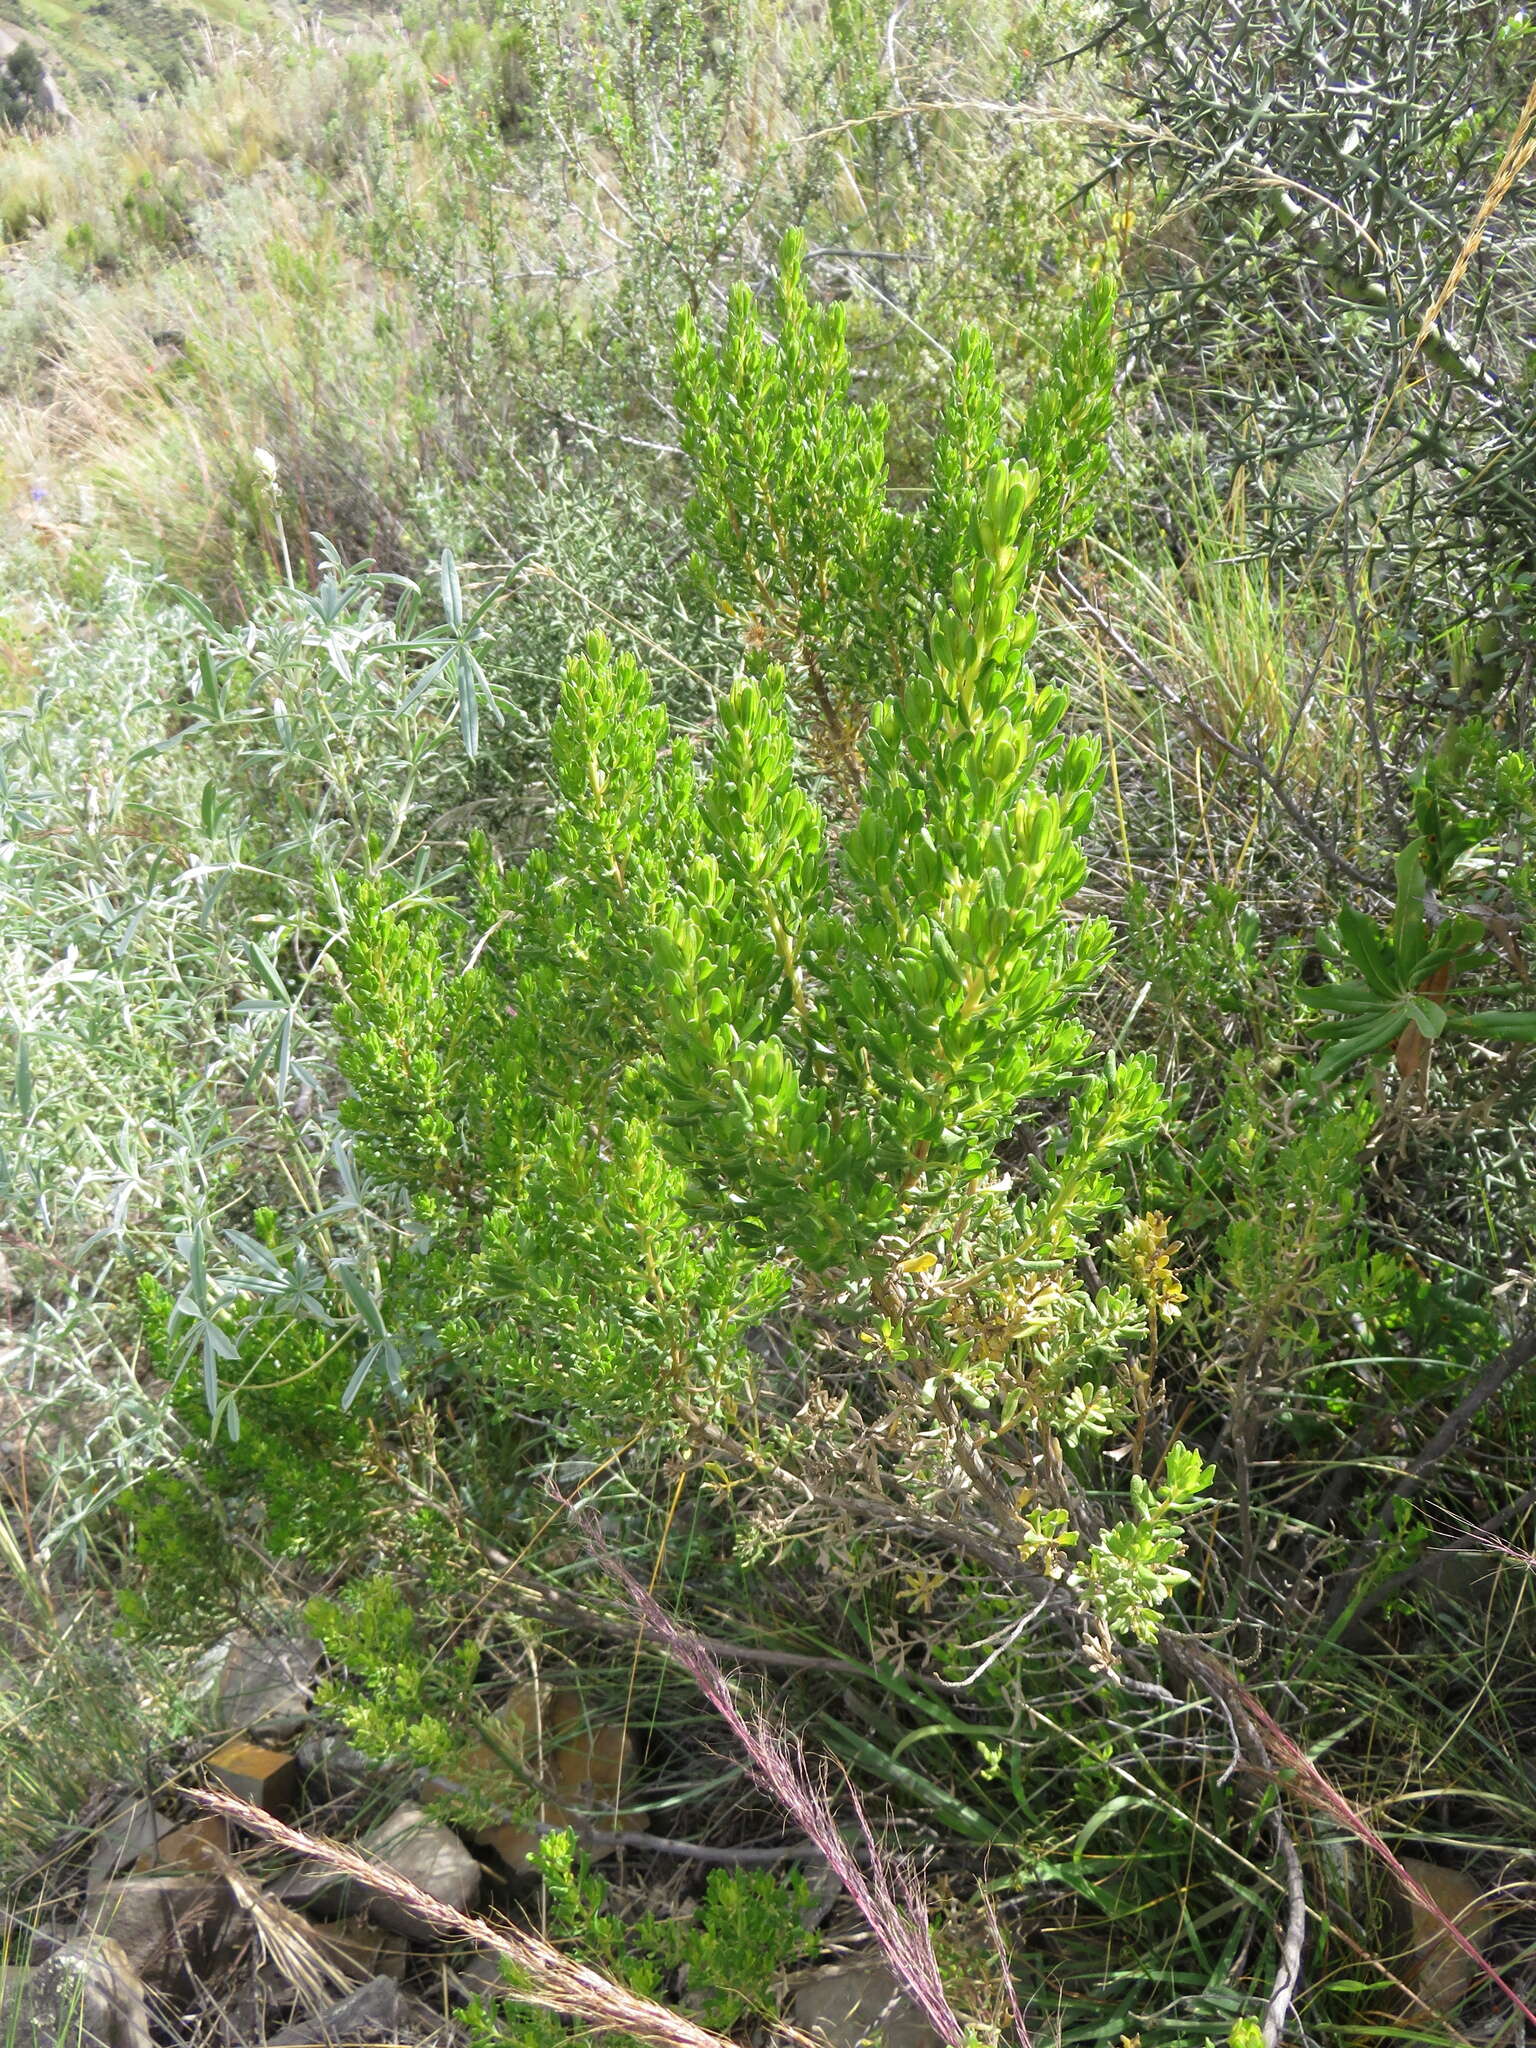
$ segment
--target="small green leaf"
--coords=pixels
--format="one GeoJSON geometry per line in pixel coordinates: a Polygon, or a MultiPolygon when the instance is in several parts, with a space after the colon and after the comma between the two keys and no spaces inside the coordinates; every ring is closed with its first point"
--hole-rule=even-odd
{"type": "Polygon", "coordinates": [[[1503,1041],[1536,1043],[1536,1010],[1489,1010],[1479,1012],[1460,1014],[1449,1020],[1448,1029],[1459,1035],[1503,1041]]]}
{"type": "Polygon", "coordinates": [[[1338,1043],[1317,1065],[1314,1076],[1320,1083],[1336,1080],[1357,1060],[1374,1054],[1398,1039],[1410,1020],[1406,1007],[1400,1004],[1385,1010],[1375,1022],[1338,1043]]]}
{"type": "Polygon", "coordinates": [[[1411,971],[1424,950],[1425,938],[1424,907],[1426,884],[1421,842],[1415,838],[1403,847],[1395,858],[1396,898],[1391,933],[1393,949],[1405,969],[1411,971]]]}
{"type": "Polygon", "coordinates": [[[1298,1001],[1309,1008],[1333,1010],[1346,1015],[1369,1015],[1380,1009],[1383,998],[1362,982],[1335,982],[1316,986],[1302,986],[1296,991],[1298,1001]]]}
{"type": "Polygon", "coordinates": [[[1395,972],[1395,960],[1378,927],[1361,913],[1347,905],[1339,913],[1336,926],[1340,943],[1369,986],[1386,1000],[1395,1000],[1401,991],[1395,972]]]}
{"type": "Polygon", "coordinates": [[[1425,1039],[1432,1041],[1437,1040],[1445,1030],[1448,1019],[1447,1011],[1438,1003],[1423,995],[1405,997],[1404,1008],[1425,1039]]]}
{"type": "Polygon", "coordinates": [[[291,998],[274,964],[263,949],[253,941],[247,941],[244,951],[248,962],[268,990],[274,1001],[287,1005],[291,1002],[291,998]]]}

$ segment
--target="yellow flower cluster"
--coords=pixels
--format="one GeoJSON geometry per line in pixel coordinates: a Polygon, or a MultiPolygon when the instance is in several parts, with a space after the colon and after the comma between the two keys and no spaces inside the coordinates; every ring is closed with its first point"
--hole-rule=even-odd
{"type": "Polygon", "coordinates": [[[1182,1249],[1181,1242],[1169,1240],[1169,1219],[1155,1210],[1132,1220],[1111,1243],[1110,1250],[1122,1266],[1129,1280],[1141,1293],[1151,1311],[1165,1320],[1176,1318],[1186,1297],[1172,1263],[1182,1249]]]}

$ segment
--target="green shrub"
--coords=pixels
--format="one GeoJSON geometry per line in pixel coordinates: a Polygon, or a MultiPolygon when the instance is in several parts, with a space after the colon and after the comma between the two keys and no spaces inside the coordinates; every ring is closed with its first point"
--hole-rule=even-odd
{"type": "Polygon", "coordinates": [[[1394,1414],[1410,1403],[1450,1393],[1467,1363],[1497,1343],[1487,1292],[1455,1244],[1421,1223],[1410,1241],[1392,1228],[1385,1198],[1397,1176],[1380,1158],[1385,1131],[1381,1092],[1339,1075],[1319,1086],[1308,1040],[1311,1009],[1327,1003],[1332,982],[1310,987],[1302,971],[1321,964],[1300,940],[1262,944],[1260,916],[1235,890],[1213,885],[1194,906],[1133,894],[1123,957],[1150,997],[1141,1020],[1155,1027],[1164,1060],[1182,1076],[1179,1126],[1147,1161],[1146,1198],[1166,1209],[1187,1252],[1185,1303],[1171,1368],[1229,1389],[1250,1450],[1285,1442],[1293,1453],[1312,1454],[1373,1425],[1385,1398],[1394,1414]]]}
{"type": "Polygon", "coordinates": [[[45,88],[46,72],[41,58],[31,42],[22,39],[9,53],[0,65],[0,127],[19,129],[47,119],[51,113],[51,104],[45,88]]]}
{"type": "MultiPolygon", "coordinates": [[[[1097,1444],[1129,1418],[1145,1389],[1122,1355],[1169,1284],[1134,1232],[1114,1251],[1126,1280],[1089,1293],[1074,1262],[1123,1197],[1113,1166],[1157,1125],[1162,1106],[1147,1063],[1099,1061],[1072,1009],[1102,968],[1108,932],[1068,916],[1099,771],[1095,745],[1063,730],[1064,697],[1029,678],[1027,595],[1094,466],[1108,369],[1103,298],[1090,305],[1011,454],[998,447],[999,396],[979,341],[961,354],[929,496],[913,514],[885,512],[877,427],[846,403],[838,321],[804,307],[791,243],[779,292],[784,331],[768,345],[738,298],[718,356],[684,323],[679,397],[700,457],[700,529],[715,537],[721,587],[765,589],[786,627],[791,670],[755,659],[724,699],[708,760],[671,735],[640,667],[596,637],[569,669],[553,737],[553,843],[512,868],[479,849],[471,920],[355,891],[340,1022],[352,1095],[342,1109],[368,1170],[410,1197],[419,1244],[392,1262],[381,1310],[401,1357],[447,1358],[494,1402],[541,1409],[570,1440],[591,1445],[719,1416],[753,1389],[749,1330],[792,1300],[855,1328],[873,1366],[1053,1437],[1097,1444]],[[836,730],[837,785],[818,798],[796,750],[794,694],[807,685],[808,709],[836,730]],[[1027,1103],[1041,1134],[1022,1186],[998,1177],[994,1158],[1027,1103]]],[[[1209,1476],[1175,1446],[1157,1492],[1136,1478],[1132,1520],[1107,1531],[1075,1575],[1105,1616],[1142,1634],[1177,1580],[1178,1519],[1209,1476]]],[[[1041,1509],[1030,1541],[1055,1570],[1077,1540],[1062,1512],[1041,1509]]]]}
{"type": "MultiPolygon", "coordinates": [[[[1028,516],[1010,512],[1011,548],[1000,574],[1013,592],[1024,593],[1085,520],[1087,495],[1102,466],[1110,409],[1110,283],[1101,280],[1067,328],[1057,358],[1018,427],[1005,433],[1003,398],[988,341],[977,329],[961,335],[932,456],[932,481],[919,511],[903,512],[892,503],[886,451],[887,410],[851,405],[846,304],[811,305],[802,284],[803,237],[786,240],[770,339],[749,289],[736,287],[719,348],[707,346],[691,314],[681,316],[674,364],[683,437],[695,482],[687,522],[704,547],[696,570],[717,605],[740,622],[755,661],[782,661],[830,741],[846,749],[871,702],[900,688],[923,653],[935,603],[948,597],[954,577],[974,567],[973,508],[983,478],[1002,455],[1021,466],[1028,516]]],[[[1020,627],[1021,653],[1033,629],[1020,627]]]]}
{"type": "Polygon", "coordinates": [[[473,1685],[480,1658],[479,1644],[470,1640],[447,1652],[435,1650],[395,1583],[382,1576],[357,1581],[337,1599],[311,1601],[306,1616],[335,1668],[319,1689],[317,1706],[339,1718],[350,1738],[367,1754],[392,1764],[404,1758],[421,1767],[440,1770],[453,1761],[474,1726],[473,1685]]]}
{"type": "Polygon", "coordinates": [[[1506,207],[1496,236],[1468,238],[1469,195],[1491,191],[1528,87],[1531,22],[1519,8],[1490,21],[1471,0],[1438,0],[1408,14],[1379,0],[1262,0],[1231,44],[1191,34],[1188,11],[1165,0],[1133,0],[1113,24],[1137,135],[1112,145],[1120,162],[1155,167],[1146,187],[1164,219],[1142,238],[1140,281],[1150,357],[1164,371],[1166,397],[1206,433],[1217,471],[1246,478],[1256,530],[1292,560],[1370,561],[1368,607],[1397,621],[1416,652],[1412,689],[1422,694],[1426,669],[1444,668],[1434,613],[1488,630],[1482,651],[1494,681],[1521,642],[1531,587],[1527,342],[1518,312],[1536,259],[1527,219],[1506,207]],[[1448,274],[1464,288],[1441,296],[1448,274]]]}
{"type": "MultiPolygon", "coordinates": [[[[320,1323],[245,1305],[216,1319],[225,1347],[226,1398],[239,1418],[233,1430],[222,1427],[223,1413],[211,1418],[201,1376],[186,1370],[170,1326],[176,1303],[152,1277],[142,1283],[147,1348],[157,1371],[171,1383],[170,1406],[188,1447],[188,1472],[153,1472],[132,1489],[123,1503],[143,1584],[126,1589],[119,1600],[130,1622],[165,1640],[206,1641],[211,1628],[239,1614],[260,1578],[262,1553],[322,1573],[355,1566],[365,1549],[372,1519],[386,1506],[367,1451],[367,1424],[342,1398],[355,1366],[352,1343],[320,1323]],[[337,1488],[334,1474],[345,1469],[347,1486],[337,1488]]],[[[278,1235],[275,1215],[260,1212],[252,1245],[270,1248],[278,1235]]]]}
{"type": "Polygon", "coordinates": [[[1536,764],[1524,753],[1503,748],[1496,733],[1479,720],[1449,731],[1422,769],[1411,790],[1413,833],[1394,859],[1395,898],[1390,919],[1377,923],[1351,904],[1341,908],[1327,943],[1337,975],[1299,993],[1308,1006],[1325,1014],[1311,1029],[1329,1045],[1316,1070],[1321,1085],[1335,1080],[1357,1061],[1391,1049],[1403,1083],[1425,1085],[1432,1050],[1441,1040],[1536,1044],[1536,1010],[1528,1002],[1529,978],[1513,938],[1512,909],[1517,918],[1531,902],[1536,869],[1536,764]]]}
{"type": "MultiPolygon", "coordinates": [[[[353,859],[426,877],[455,861],[456,841],[434,836],[469,790],[457,684],[441,670],[442,627],[414,628],[411,593],[335,567],[315,593],[285,587],[234,634],[121,565],[107,571],[89,619],[36,596],[35,673],[0,727],[0,946],[6,961],[6,1012],[0,1023],[0,1189],[10,1281],[44,1306],[14,1329],[14,1343],[55,1428],[47,1432],[56,1482],[83,1504],[80,1523],[65,1517],[61,1542],[147,1471],[165,1471],[209,1431],[210,1407],[239,1392],[240,1367],[220,1390],[218,1365],[242,1346],[248,1367],[280,1343],[324,1419],[368,1347],[342,1277],[369,1271],[370,1216],[327,1108],[338,1084],[327,1036],[333,907],[321,882],[325,866],[353,859]],[[158,1369],[177,1384],[178,1419],[144,1365],[144,1321],[136,1286],[147,1273],[172,1291],[176,1326],[158,1369]],[[337,1316],[287,1337],[279,1324],[297,1308],[300,1321],[337,1316]],[[282,1215],[275,1240],[256,1221],[263,1206],[282,1215]]],[[[258,1407],[283,1372],[258,1364],[251,1386],[258,1407]]],[[[480,795],[516,793],[482,764],[480,795]]],[[[274,1469],[280,1522],[290,1516],[274,1469]]]]}
{"type": "MultiPolygon", "coordinates": [[[[776,2016],[773,1987],[787,1965],[817,1953],[818,1939],[802,1925],[811,1892],[798,1872],[784,1878],[765,1871],[712,1870],[693,1915],[661,1919],[649,1913],[627,1922],[609,1907],[607,1885],[594,1874],[569,1832],[554,1832],[546,1838],[532,1858],[543,1876],[551,1937],[584,1962],[595,1965],[615,1980],[649,1996],[685,1988],[689,2006],[709,2028],[727,2032],[745,2022],[772,2022],[776,2016]]],[[[475,2040],[487,2048],[549,2048],[572,2037],[568,2025],[551,2014],[504,1999],[483,2002],[470,2014],[475,2040]]]]}

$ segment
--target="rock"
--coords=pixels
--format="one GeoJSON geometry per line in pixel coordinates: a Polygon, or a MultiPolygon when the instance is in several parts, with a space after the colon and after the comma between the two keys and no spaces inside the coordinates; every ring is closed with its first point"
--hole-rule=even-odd
{"type": "Polygon", "coordinates": [[[382,1766],[336,1734],[311,1734],[300,1741],[295,1752],[296,1764],[310,1794],[331,1798],[376,1785],[382,1774],[382,1766]]]}
{"type": "Polygon", "coordinates": [[[462,2048],[469,2038],[466,2030],[437,2014],[425,2003],[406,1994],[392,1977],[378,1975],[315,2019],[296,2023],[269,2037],[266,2048],[330,2048],[330,2044],[402,2043],[411,2048],[462,2048]]]}
{"type": "MultiPolygon", "coordinates": [[[[543,1838],[537,1827],[509,1822],[474,1832],[470,1838],[476,1848],[495,1858],[509,1873],[526,1877],[531,1875],[530,1857],[543,1838]]],[[[567,1818],[556,1808],[544,1803],[539,1809],[539,1818],[546,1826],[559,1827],[567,1825],[567,1818]]]]}
{"type": "Polygon", "coordinates": [[[819,1857],[807,1857],[801,1864],[801,1874],[809,1893],[808,1903],[799,1915],[801,1924],[809,1933],[817,1930],[829,1916],[837,1902],[844,1896],[844,1887],[841,1880],[826,1861],[819,1857]]]}
{"type": "Polygon", "coordinates": [[[408,1957],[405,1941],[365,1919],[355,1918],[312,1932],[313,1945],[324,1955],[355,1976],[370,1979],[385,1975],[398,1981],[403,1976],[408,1957]]]}
{"type": "MultiPolygon", "coordinates": [[[[475,1858],[452,1831],[431,1819],[420,1807],[406,1802],[363,1838],[360,1848],[438,1901],[463,1912],[477,1900],[482,1872],[475,1858]]],[[[413,1939],[434,1939],[439,1931],[418,1912],[380,1892],[370,1902],[370,1914],[382,1924],[413,1939]]]]}
{"type": "MultiPolygon", "coordinates": [[[[1435,2012],[1448,2016],[1470,1989],[1480,1973],[1472,1959],[1456,1943],[1442,1923],[1414,1898],[1404,1893],[1409,1925],[1408,1944],[1398,1972],[1420,1999],[1435,2012]]],[[[1465,1872],[1405,1856],[1402,1865],[1439,1909],[1477,1947],[1497,1917],[1497,1903],[1465,1872]]]]}
{"type": "Polygon", "coordinates": [[[489,2001],[506,1996],[510,1987],[500,1956],[487,1951],[479,1951],[450,1975],[449,1984],[452,1994],[463,2004],[472,2000],[489,2001]]]}
{"type": "Polygon", "coordinates": [[[562,1688],[544,1697],[532,1684],[516,1688],[500,1712],[501,1747],[483,1741],[465,1748],[452,1775],[429,1778],[420,1789],[429,1797],[454,1796],[467,1790],[495,1800],[504,1799],[511,1810],[500,1822],[469,1836],[475,1847],[496,1857],[511,1873],[527,1874],[529,1857],[547,1831],[569,1827],[579,1834],[643,1830],[649,1822],[646,1813],[621,1809],[625,1782],[635,1757],[628,1731],[615,1724],[587,1726],[584,1702],[576,1691],[562,1688]],[[538,1778],[554,1794],[527,1811],[527,1784],[510,1765],[504,1751],[516,1758],[527,1774],[538,1778]]]}
{"type": "Polygon", "coordinates": [[[291,1810],[298,1791],[298,1769],[293,1754],[260,1746],[241,1738],[227,1743],[207,1757],[204,1763],[210,1777],[227,1791],[272,1814],[282,1816],[291,1810]]]}
{"type": "Polygon", "coordinates": [[[219,1677],[215,1709],[218,1726],[243,1730],[257,1743],[280,1743],[298,1734],[307,1720],[312,1690],[323,1650],[315,1638],[257,1637],[241,1632],[229,1638],[219,1677]]]}
{"type": "Polygon", "coordinates": [[[531,1682],[524,1682],[514,1687],[497,1712],[496,1718],[519,1754],[525,1754],[531,1744],[536,1746],[541,1729],[548,1734],[552,1715],[557,1718],[565,1713],[568,1703],[576,1699],[575,1694],[565,1689],[549,1694],[547,1687],[531,1682]]]}
{"type": "Polygon", "coordinates": [[[645,1816],[623,1815],[619,1810],[624,1781],[633,1764],[633,1743],[626,1729],[613,1724],[572,1732],[556,1751],[550,1762],[561,1794],[574,1805],[592,1810],[592,1824],[601,1827],[644,1827],[645,1816]]]}
{"type": "Polygon", "coordinates": [[[1424,1591],[1453,1603],[1486,1606],[1499,1578],[1503,1561],[1497,1552],[1479,1544],[1460,1544],[1432,1551],[1419,1565],[1416,1575],[1418,1585],[1424,1591]]]}
{"type": "Polygon", "coordinates": [[[833,2048],[858,2048],[864,2041],[879,2040],[887,2048],[939,2048],[940,2037],[929,2021],[898,1986],[889,1968],[882,1961],[820,1972],[797,1990],[794,2003],[794,2023],[806,2032],[816,2032],[833,2048]]]}
{"type": "Polygon", "coordinates": [[[234,1908],[230,1893],[222,1879],[203,1875],[153,1874],[111,1882],[88,1904],[81,1931],[108,1937],[121,1946],[128,1963],[146,1982],[166,1984],[196,1972],[214,1951],[234,1908]]]}
{"type": "Polygon", "coordinates": [[[135,1864],[134,1871],[217,1871],[220,1866],[220,1858],[228,1854],[230,1847],[229,1826],[221,1815],[205,1815],[198,1820],[170,1829],[135,1864]]]}
{"type": "Polygon", "coordinates": [[[6,2021],[7,2048],[150,2048],[144,1985],[119,1941],[98,1935],[81,1935],[69,1941],[29,1974],[6,2021]]]}
{"type": "Polygon", "coordinates": [[[23,1965],[0,1965],[0,2042],[7,2044],[7,2048],[27,2048],[30,2023],[25,2029],[21,2026],[29,1986],[35,1973],[33,1968],[23,1965]]]}
{"type": "Polygon", "coordinates": [[[176,1822],[157,1811],[147,1800],[140,1800],[120,1810],[100,1830],[87,1866],[87,1895],[92,1895],[99,1891],[121,1871],[153,1852],[159,1840],[175,1830],[176,1822]]]}
{"type": "Polygon", "coordinates": [[[267,1886],[268,1893],[284,1906],[326,1921],[336,1921],[366,1908],[372,1899],[372,1889],[341,1874],[314,1864],[302,1864],[285,1871],[267,1886]]]}

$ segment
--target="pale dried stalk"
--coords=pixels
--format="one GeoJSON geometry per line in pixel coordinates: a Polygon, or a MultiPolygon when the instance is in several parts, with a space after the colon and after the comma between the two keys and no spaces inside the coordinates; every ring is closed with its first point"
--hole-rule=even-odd
{"type": "Polygon", "coordinates": [[[287,1979],[291,1986],[317,2010],[329,1999],[356,1989],[363,1973],[326,1953],[315,1941],[312,1928],[302,1918],[255,1884],[233,1859],[210,1845],[206,1856],[248,1914],[265,1958],[287,1979]]]}
{"type": "MultiPolygon", "coordinates": [[[[659,2003],[635,1993],[529,1933],[467,1914],[436,1900],[396,1872],[349,1847],[293,1827],[234,1796],[204,1788],[186,1788],[189,1798],[270,1842],[345,1875],[402,1904],[445,1937],[475,1945],[512,1963],[518,1980],[507,1985],[506,1997],[569,2017],[595,2030],[633,2036],[665,2048],[738,2048],[736,2044],[659,2003]]],[[[814,2048],[802,2034],[793,2038],[814,2048]]]]}
{"type": "MultiPolygon", "coordinates": [[[[740,1742],[755,1781],[796,1821],[840,1882],[886,1956],[895,1979],[948,2048],[965,2048],[971,2032],[950,2006],[928,1927],[927,1911],[917,1873],[907,1862],[885,1855],[852,1784],[845,1781],[844,1792],[863,1841],[862,1859],[843,1838],[824,1785],[814,1780],[801,1746],[737,1695],[703,1638],[670,1615],[607,1545],[595,1516],[567,1502],[592,1554],[618,1585],[643,1625],[688,1672],[740,1742]]],[[[1020,2032],[1021,2048],[1028,2048],[1028,2033],[1020,2032]]]]}
{"type": "Polygon", "coordinates": [[[1449,273],[1423,318],[1407,361],[1411,367],[1462,282],[1486,234],[1487,225],[1536,155],[1536,80],[1533,81],[1509,141],[1449,273]]]}

